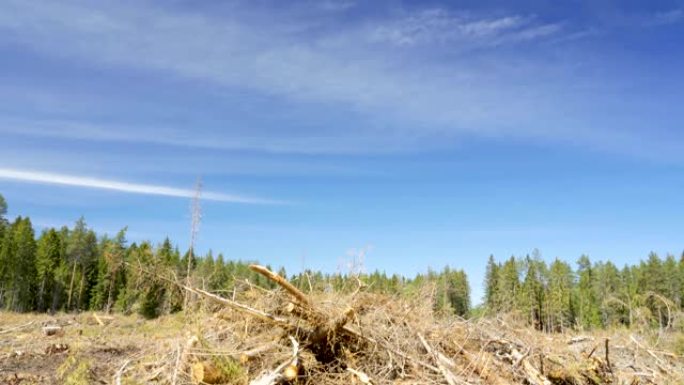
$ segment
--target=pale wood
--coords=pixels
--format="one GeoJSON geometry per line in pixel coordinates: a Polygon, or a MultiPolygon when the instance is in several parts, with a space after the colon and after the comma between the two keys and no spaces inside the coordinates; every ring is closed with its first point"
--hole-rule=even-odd
{"type": "Polygon", "coordinates": [[[227,299],[206,291],[186,286],[181,286],[187,291],[198,294],[212,301],[251,315],[282,327],[289,329],[294,327],[285,319],[250,307],[235,301],[227,299]]]}
{"type": "Polygon", "coordinates": [[[62,326],[52,325],[50,326],[45,326],[42,328],[43,332],[46,336],[51,336],[59,334],[62,334],[62,326]]]}
{"type": "Polygon", "coordinates": [[[265,267],[260,265],[253,264],[248,267],[252,270],[264,276],[270,280],[274,282],[280,286],[295,298],[300,304],[305,306],[309,308],[313,308],[312,304],[309,298],[302,292],[290,283],[283,277],[271,271],[265,267]]]}
{"type": "Polygon", "coordinates": [[[364,373],[351,368],[347,368],[346,370],[356,376],[356,377],[362,384],[367,385],[373,385],[373,384],[368,375],[364,373]]]}
{"type": "Polygon", "coordinates": [[[92,313],[93,317],[100,326],[104,326],[105,325],[104,323],[97,314],[97,313],[94,312],[92,313]]]}
{"type": "MultiPolygon", "coordinates": [[[[299,351],[299,344],[292,336],[288,336],[293,346],[293,353],[291,357],[273,370],[264,374],[258,378],[250,382],[250,385],[275,385],[283,378],[287,379],[287,376],[292,376],[293,369],[287,370],[290,368],[297,368],[297,364],[299,351]]],[[[296,378],[296,371],[294,371],[295,375],[292,379],[296,378]]]]}
{"type": "Polygon", "coordinates": [[[273,341],[268,343],[254,348],[243,352],[239,354],[239,361],[243,364],[247,363],[251,359],[259,355],[276,348],[279,346],[278,341],[273,341]]]}
{"type": "Polygon", "coordinates": [[[422,335],[419,332],[417,335],[421,343],[425,349],[435,362],[439,370],[446,381],[450,385],[456,385],[457,381],[456,377],[449,369],[445,367],[441,361],[436,355],[431,347],[422,335]]]}

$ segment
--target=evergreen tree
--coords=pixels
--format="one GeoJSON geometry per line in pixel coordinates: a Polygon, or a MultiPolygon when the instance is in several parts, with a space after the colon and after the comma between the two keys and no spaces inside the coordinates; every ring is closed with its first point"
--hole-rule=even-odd
{"type": "Polygon", "coordinates": [[[467,276],[463,270],[458,270],[452,272],[448,278],[449,282],[449,291],[448,293],[451,306],[456,314],[463,317],[467,317],[470,311],[470,289],[467,276]]]}
{"type": "Polygon", "coordinates": [[[101,243],[97,266],[97,277],[91,299],[91,307],[97,309],[103,309],[109,313],[116,299],[125,286],[126,271],[125,266],[126,240],[125,236],[127,227],[118,232],[114,239],[104,238],[101,243]]]}
{"type": "Polygon", "coordinates": [[[519,266],[514,256],[511,256],[502,266],[499,272],[498,286],[496,303],[499,305],[499,310],[505,312],[514,310],[516,302],[520,294],[520,289],[519,266]]]}
{"type": "Polygon", "coordinates": [[[7,212],[8,207],[5,199],[1,193],[0,196],[0,232],[5,225],[6,227],[6,221],[5,216],[7,212]]]}
{"type": "Polygon", "coordinates": [[[38,289],[36,309],[41,312],[50,309],[53,313],[57,308],[60,289],[58,280],[57,279],[58,269],[64,261],[64,257],[61,237],[57,231],[52,229],[43,232],[38,241],[36,256],[36,265],[38,289]]]}
{"type": "Polygon", "coordinates": [[[615,294],[621,292],[621,284],[620,273],[616,266],[610,262],[595,264],[594,269],[595,281],[594,288],[599,305],[601,321],[603,325],[613,325],[622,322],[625,310],[623,306],[619,306],[616,302],[611,300],[615,294]]]}
{"type": "Polygon", "coordinates": [[[549,330],[555,330],[562,331],[566,328],[573,325],[575,321],[575,313],[572,292],[575,283],[572,268],[566,263],[556,258],[549,268],[549,277],[547,301],[547,320],[549,330]]]}
{"type": "Polygon", "coordinates": [[[15,258],[14,257],[16,250],[14,243],[13,231],[15,224],[10,225],[2,232],[3,236],[0,242],[0,307],[6,307],[7,297],[12,295],[11,279],[14,269],[15,258]]]}
{"type": "Polygon", "coordinates": [[[638,282],[638,274],[635,267],[632,267],[625,265],[620,273],[620,279],[621,283],[619,292],[614,294],[616,299],[611,299],[612,301],[622,305],[624,309],[622,323],[630,327],[634,322],[634,315],[635,311],[640,305],[640,300],[638,282]]]}
{"type": "Polygon", "coordinates": [[[527,313],[529,321],[539,330],[543,330],[545,326],[545,311],[544,307],[545,299],[545,282],[546,264],[538,257],[533,259],[528,256],[525,261],[526,269],[526,273],[522,288],[520,299],[520,304],[523,311],[527,313]]]}
{"type": "Polygon", "coordinates": [[[600,312],[595,291],[595,279],[592,265],[588,256],[582,255],[577,262],[578,266],[577,272],[578,278],[578,283],[576,293],[578,305],[578,317],[579,325],[586,328],[592,328],[601,326],[600,312]]]}
{"type": "Polygon", "coordinates": [[[680,275],[678,263],[673,254],[668,254],[663,264],[663,296],[673,302],[676,308],[680,308],[682,304],[682,297],[681,297],[683,281],[680,275]]]}
{"type": "Polygon", "coordinates": [[[87,300],[90,293],[90,285],[96,276],[97,258],[97,238],[93,231],[88,229],[83,216],[76,223],[73,229],[68,232],[67,248],[66,253],[70,271],[66,306],[67,310],[78,309],[82,309],[84,304],[88,304],[87,300]]]}
{"type": "Polygon", "coordinates": [[[9,309],[17,311],[26,311],[33,310],[35,304],[36,284],[36,270],[35,257],[36,245],[32,225],[29,218],[23,218],[19,217],[13,230],[14,260],[11,266],[10,283],[10,287],[12,287],[12,295],[7,304],[9,309]]]}
{"type": "Polygon", "coordinates": [[[498,300],[499,296],[498,289],[499,291],[499,273],[500,265],[495,262],[493,255],[490,255],[487,264],[485,279],[485,295],[484,302],[486,307],[492,311],[497,311],[499,308],[498,300]]]}
{"type": "Polygon", "coordinates": [[[640,264],[639,285],[640,292],[644,299],[644,304],[650,312],[652,322],[656,325],[660,327],[668,326],[671,321],[668,317],[668,306],[663,302],[663,297],[667,295],[667,291],[665,278],[666,274],[664,270],[663,263],[659,256],[655,252],[651,252],[646,261],[640,264]]]}

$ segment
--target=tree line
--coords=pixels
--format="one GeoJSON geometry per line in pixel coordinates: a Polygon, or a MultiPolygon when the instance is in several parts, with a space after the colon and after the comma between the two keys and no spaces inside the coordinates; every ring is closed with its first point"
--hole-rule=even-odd
{"type": "MultiPolygon", "coordinates": [[[[210,251],[204,255],[197,255],[191,250],[183,253],[167,238],[156,246],[150,242],[128,243],[125,228],[113,236],[96,234],[81,217],[72,227],[47,228],[37,235],[29,217],[19,216],[12,221],[6,220],[7,204],[0,194],[0,309],[23,312],[30,311],[44,312],[97,310],[102,311],[137,312],[149,318],[182,310],[184,305],[184,293],[177,283],[186,281],[188,271],[193,285],[214,292],[230,293],[238,284],[247,282],[270,289],[274,287],[272,282],[249,269],[250,262],[229,260],[222,254],[215,255],[210,251]]],[[[307,270],[291,276],[281,267],[277,272],[305,291],[350,291],[358,288],[358,282],[364,282],[368,291],[393,295],[410,294],[430,285],[435,311],[446,314],[451,313],[466,316],[470,310],[470,289],[465,272],[445,267],[441,272],[431,271],[409,279],[395,274],[391,276],[379,271],[368,274],[327,274],[307,270]]]]}
{"type": "Polygon", "coordinates": [[[491,255],[486,268],[484,305],[487,312],[515,312],[539,330],[558,331],[568,328],[581,328],[586,329],[619,326],[630,326],[673,328],[678,313],[684,310],[684,253],[678,260],[671,254],[662,259],[654,252],[638,264],[619,268],[611,262],[593,262],[584,254],[577,260],[575,268],[563,260],[555,259],[549,266],[536,251],[532,255],[521,258],[511,257],[503,262],[497,262],[491,255]]]}
{"type": "MultiPolygon", "coordinates": [[[[588,256],[581,256],[574,266],[557,258],[548,265],[536,250],[531,256],[515,257],[499,262],[492,256],[488,259],[485,279],[483,304],[473,309],[470,302],[471,292],[465,271],[448,267],[409,278],[377,271],[370,273],[325,273],[307,270],[289,276],[283,267],[278,272],[304,291],[323,291],[346,292],[356,290],[362,281],[368,291],[400,296],[418,294],[427,291],[436,313],[466,316],[483,313],[493,314],[504,313],[515,314],[538,329],[551,332],[572,328],[596,328],[616,326],[673,327],[677,314],[684,310],[684,254],[678,259],[671,254],[662,258],[653,252],[640,263],[619,268],[611,262],[592,262],[588,256]]],[[[193,285],[210,291],[228,294],[244,282],[272,289],[274,284],[248,268],[250,262],[231,260],[220,254],[195,255],[191,249],[183,253],[167,238],[156,246],[148,241],[128,244],[125,227],[114,236],[96,234],[81,217],[72,227],[48,228],[37,235],[29,218],[20,216],[11,221],[6,218],[7,204],[0,194],[0,310],[45,312],[98,310],[102,311],[137,312],[149,318],[183,310],[185,294],[176,282],[186,282],[188,271],[193,285]]]]}

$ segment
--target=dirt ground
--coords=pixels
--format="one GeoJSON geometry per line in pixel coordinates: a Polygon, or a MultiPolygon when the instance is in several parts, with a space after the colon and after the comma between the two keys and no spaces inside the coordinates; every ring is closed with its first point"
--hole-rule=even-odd
{"type": "Polygon", "coordinates": [[[617,329],[606,331],[545,334],[525,326],[512,315],[469,320],[433,315],[428,296],[409,299],[359,293],[348,295],[329,293],[297,296],[282,290],[251,289],[229,300],[198,292],[194,311],[147,320],[135,315],[90,313],[49,315],[0,312],[0,384],[107,384],[122,385],[145,384],[169,384],[178,385],[212,383],[251,385],[297,384],[328,385],[355,384],[497,384],[567,385],[584,384],[684,384],[684,358],[678,348],[684,339],[681,333],[670,331],[617,329]],[[56,332],[46,336],[46,328],[56,332]]]}
{"type": "Polygon", "coordinates": [[[88,384],[95,383],[110,384],[114,382],[117,371],[127,362],[147,354],[154,356],[157,351],[169,346],[182,335],[181,330],[183,326],[179,316],[164,317],[158,320],[147,321],[137,316],[105,316],[101,314],[96,317],[91,313],[84,313],[77,315],[60,314],[53,316],[42,314],[19,314],[0,312],[0,384],[88,384]],[[59,326],[60,330],[52,336],[46,336],[43,327],[59,326]]]}

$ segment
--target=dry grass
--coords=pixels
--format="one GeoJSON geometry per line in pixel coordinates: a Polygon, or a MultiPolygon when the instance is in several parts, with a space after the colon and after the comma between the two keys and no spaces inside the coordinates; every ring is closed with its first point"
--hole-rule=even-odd
{"type": "Polygon", "coordinates": [[[305,384],[684,384],[684,358],[673,351],[680,343],[674,333],[635,334],[628,330],[601,331],[588,334],[542,334],[505,317],[493,317],[476,320],[438,317],[432,313],[430,289],[417,293],[411,298],[397,298],[358,292],[352,294],[320,293],[306,296],[309,305],[303,304],[285,290],[266,291],[256,288],[246,288],[233,299],[239,303],[272,316],[276,321],[258,317],[208,301],[198,301],[196,310],[148,321],[135,316],[115,316],[104,319],[104,327],[89,313],[56,316],[0,313],[0,384],[183,384],[198,383],[198,377],[210,383],[241,384],[297,383],[305,384]],[[42,335],[42,325],[57,324],[63,326],[64,334],[51,337],[42,335]],[[293,358],[293,340],[297,342],[298,350],[293,358]],[[580,342],[567,343],[577,336],[580,342]],[[67,349],[54,349],[62,343],[67,349]],[[608,354],[604,350],[609,337],[608,354]],[[271,374],[272,382],[264,378],[271,374]]]}

